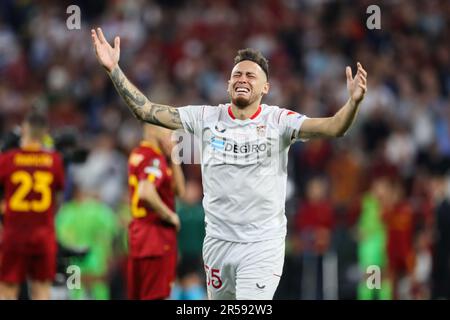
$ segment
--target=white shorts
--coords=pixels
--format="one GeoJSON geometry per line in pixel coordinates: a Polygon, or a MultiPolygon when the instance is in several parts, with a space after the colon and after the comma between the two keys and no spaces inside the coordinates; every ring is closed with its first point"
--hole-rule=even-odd
{"type": "Polygon", "coordinates": [[[203,245],[203,256],[206,275],[208,298],[214,300],[271,300],[278,286],[282,272],[284,263],[285,247],[285,237],[263,241],[248,243],[231,242],[217,239],[206,236],[203,245]]]}

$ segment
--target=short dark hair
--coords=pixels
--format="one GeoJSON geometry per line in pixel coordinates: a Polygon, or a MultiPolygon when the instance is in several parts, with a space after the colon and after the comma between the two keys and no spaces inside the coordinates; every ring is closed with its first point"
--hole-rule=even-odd
{"type": "Polygon", "coordinates": [[[44,113],[37,111],[33,110],[29,113],[28,113],[24,120],[24,123],[28,124],[30,129],[29,133],[32,138],[37,139],[42,139],[45,134],[48,127],[47,117],[44,113]]]}
{"type": "Polygon", "coordinates": [[[245,48],[247,49],[243,49],[239,50],[237,55],[234,60],[234,65],[246,60],[252,61],[260,66],[266,75],[267,79],[269,78],[269,63],[267,59],[265,58],[261,52],[255,49],[249,48],[245,48]]]}
{"type": "Polygon", "coordinates": [[[46,129],[48,124],[46,115],[41,112],[32,110],[30,113],[28,113],[24,120],[25,123],[29,124],[31,128],[38,129],[46,129]]]}

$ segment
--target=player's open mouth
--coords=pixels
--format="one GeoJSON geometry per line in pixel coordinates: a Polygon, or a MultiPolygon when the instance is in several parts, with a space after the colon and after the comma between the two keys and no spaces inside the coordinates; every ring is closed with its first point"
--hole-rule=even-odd
{"type": "Polygon", "coordinates": [[[250,89],[243,87],[237,87],[235,90],[236,93],[249,93],[250,91],[250,89]]]}

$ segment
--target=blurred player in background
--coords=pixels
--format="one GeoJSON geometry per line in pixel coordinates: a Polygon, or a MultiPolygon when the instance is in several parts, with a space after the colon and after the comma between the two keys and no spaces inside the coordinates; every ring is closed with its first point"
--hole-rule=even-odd
{"type": "Polygon", "coordinates": [[[177,251],[177,238],[176,233],[180,228],[180,220],[175,211],[175,195],[181,196],[184,192],[184,177],[180,165],[171,162],[170,157],[172,146],[170,142],[170,130],[147,124],[144,128],[144,139],[139,147],[134,149],[129,158],[129,184],[132,220],[129,226],[129,241],[128,286],[128,299],[164,299],[170,296],[171,289],[176,277],[177,251]]]}
{"type": "Polygon", "coordinates": [[[57,191],[62,190],[64,185],[64,172],[62,160],[59,153],[44,149],[43,141],[47,133],[47,122],[45,116],[36,112],[32,112],[26,118],[22,126],[22,131],[20,148],[9,150],[0,156],[0,185],[4,187],[5,206],[2,247],[0,254],[2,262],[0,268],[0,299],[18,299],[20,284],[30,278],[31,282],[31,299],[50,299],[50,287],[55,276],[57,247],[54,226],[54,217],[57,191]]]}
{"type": "Polygon", "coordinates": [[[357,288],[357,298],[360,300],[370,300],[375,299],[388,300],[392,299],[392,286],[389,277],[382,277],[381,288],[374,290],[367,285],[367,280],[369,275],[367,271],[370,266],[378,266],[383,274],[388,274],[388,259],[386,249],[386,245],[388,236],[385,223],[383,219],[383,208],[389,196],[389,191],[390,181],[389,177],[379,175],[373,178],[370,188],[363,196],[361,200],[360,214],[357,222],[358,246],[358,263],[362,276],[357,288]]]}
{"type": "Polygon", "coordinates": [[[281,277],[284,262],[286,226],[285,206],[288,152],[292,142],[318,137],[339,137],[344,135],[354,120],[366,90],[366,72],[359,62],[354,79],[350,67],[346,67],[347,85],[349,98],[345,104],[334,116],[326,118],[311,118],[283,108],[261,104],[261,100],[270,91],[268,61],[260,52],[250,49],[239,51],[232,69],[227,89],[232,102],[215,106],[191,106],[176,108],[151,102],[128,80],[118,65],[120,54],[120,37],[115,38],[113,48],[109,45],[100,28],[90,31],[98,61],[107,71],[117,90],[135,116],[143,121],[172,129],[182,129],[195,135],[201,143],[202,155],[202,169],[206,231],[203,254],[207,279],[208,295],[210,299],[272,299],[281,277]]]}
{"type": "Polygon", "coordinates": [[[71,299],[85,300],[87,299],[104,300],[110,299],[110,290],[108,281],[108,277],[110,273],[110,263],[113,256],[113,242],[118,230],[118,217],[112,209],[107,205],[99,200],[89,192],[80,188],[77,176],[75,176],[73,191],[73,198],[63,204],[58,212],[56,216],[55,223],[57,238],[58,242],[66,248],[80,252],[86,252],[82,255],[69,258],[70,265],[75,265],[79,267],[81,272],[81,284],[80,288],[69,290],[68,294],[71,299]]]}
{"type": "Polygon", "coordinates": [[[389,188],[388,198],[384,206],[383,219],[386,225],[386,229],[387,235],[386,244],[388,263],[388,270],[392,288],[392,298],[396,300],[401,299],[402,289],[401,283],[410,283],[414,270],[414,253],[413,242],[414,214],[413,209],[405,196],[405,188],[401,179],[397,178],[392,181],[389,188]]]}

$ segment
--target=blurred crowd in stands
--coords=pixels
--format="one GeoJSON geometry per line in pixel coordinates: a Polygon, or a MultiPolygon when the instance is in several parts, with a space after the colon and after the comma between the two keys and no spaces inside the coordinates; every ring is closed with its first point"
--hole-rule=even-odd
{"type": "MultiPolygon", "coordinates": [[[[345,65],[355,68],[358,60],[368,72],[368,91],[356,121],[346,136],[337,140],[313,140],[291,146],[286,211],[288,219],[288,239],[284,273],[275,299],[450,299],[450,206],[449,202],[450,114],[450,2],[444,0],[378,1],[381,11],[381,30],[369,30],[366,26],[368,1],[296,0],[200,0],[28,1],[2,0],[0,6],[0,137],[3,143],[32,106],[48,111],[54,140],[63,135],[75,138],[77,147],[88,150],[85,161],[66,161],[68,181],[63,204],[56,219],[61,243],[75,249],[88,249],[88,254],[70,258],[85,269],[85,292],[70,293],[62,298],[123,299],[126,247],[126,227],[129,220],[127,188],[127,155],[140,141],[142,129],[116,93],[110,81],[96,61],[89,34],[92,26],[100,26],[110,42],[116,34],[121,37],[121,66],[125,73],[152,101],[176,106],[227,103],[226,85],[237,49],[248,47],[259,49],[269,59],[271,91],[263,102],[285,107],[312,117],[332,116],[347,99],[345,65]],[[77,3],[81,9],[81,30],[68,30],[66,7],[77,3]],[[377,265],[381,273],[381,289],[370,289],[369,266],[377,265]]],[[[204,233],[200,168],[186,163],[183,167],[188,184],[186,197],[178,200],[178,211],[181,218],[179,280],[173,292],[173,299],[205,299],[205,291],[201,249],[204,233]]]]}

